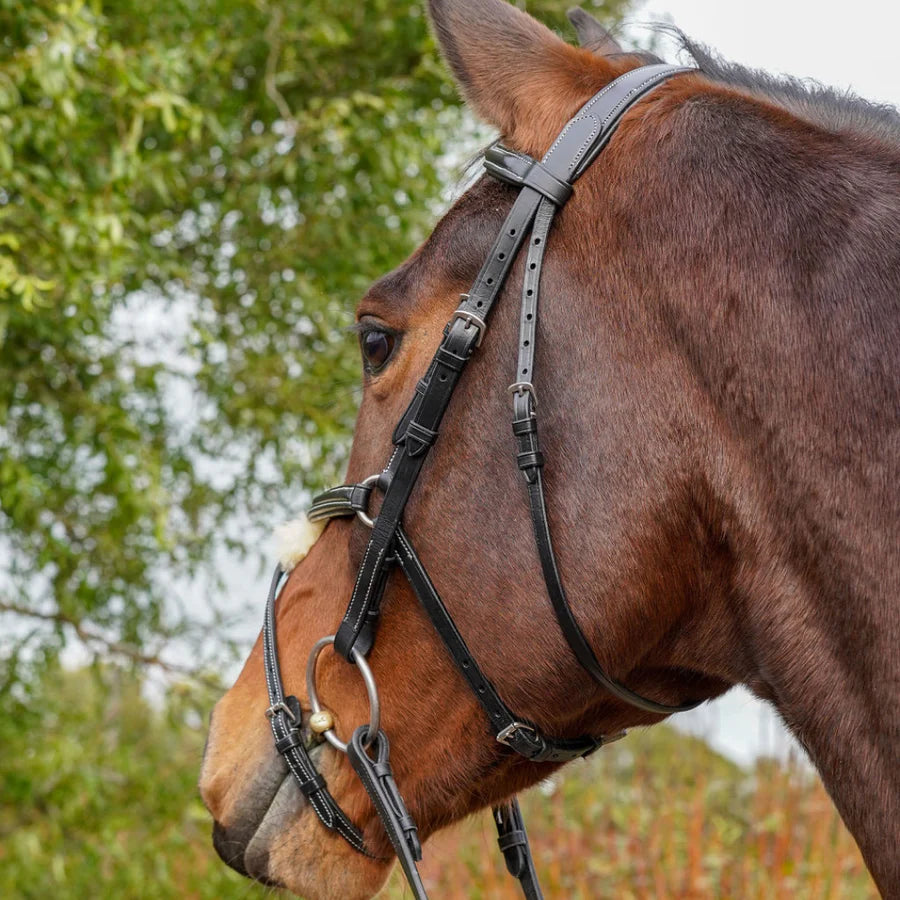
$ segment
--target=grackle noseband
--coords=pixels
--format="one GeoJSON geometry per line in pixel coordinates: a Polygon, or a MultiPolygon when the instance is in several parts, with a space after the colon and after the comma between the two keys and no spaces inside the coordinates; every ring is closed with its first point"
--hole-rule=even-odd
{"type": "MultiPolygon", "coordinates": [[[[542,474],[544,459],[539,446],[534,370],[541,268],[551,224],[572,193],[574,184],[603,150],[627,111],[663,81],[690,69],[651,64],[625,73],[594,96],[565,127],[541,162],[497,145],[486,153],[485,168],[490,175],[520,189],[516,200],[474,284],[444,330],[443,339],[393,435],[394,450],[383,472],[360,483],[333,488],[315,499],[307,516],[313,521],[356,516],[372,530],[348,607],[336,635],[321,639],[314,647],[307,666],[307,689],[313,711],[304,726],[299,700],[284,693],[276,645],[275,604],[289,573],[278,567],[272,580],[263,628],[265,673],[270,706],[267,711],[277,747],[323,825],[339,833],[355,850],[370,856],[361,833],[338,806],[312,762],[307,741],[325,739],[347,755],[370,796],[417,900],[427,896],[415,863],[422,858],[416,826],[399,793],[390,767],[388,738],[379,728],[380,714],[376,686],[366,660],[375,637],[387,575],[392,567],[399,566],[481,706],[499,743],[533,761],[563,762],[587,755],[622,735],[557,738],[544,735],[536,724],[514,714],[481,671],[431,581],[402,526],[402,515],[462,372],[485,336],[489,314],[527,237],[528,246],[522,298],[517,376],[511,388],[518,466],[524,475],[535,537],[549,597],[564,636],[582,667],[614,696],[645,711],[664,715],[693,708],[696,702],[672,707],[640,696],[610,677],[601,667],[568,604],[556,562],[547,517],[542,474]],[[358,727],[347,745],[336,739],[330,714],[321,709],[315,687],[316,661],[327,645],[360,670],[370,701],[370,724],[358,727]],[[374,489],[384,492],[381,506],[374,520],[366,512],[374,489]]],[[[541,898],[526,834],[516,799],[492,810],[509,872],[520,880],[526,899],[541,898]]]]}

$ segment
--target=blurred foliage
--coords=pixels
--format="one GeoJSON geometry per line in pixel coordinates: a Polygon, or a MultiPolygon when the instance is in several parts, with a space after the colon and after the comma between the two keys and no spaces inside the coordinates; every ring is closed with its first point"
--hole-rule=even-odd
{"type": "MultiPolygon", "coordinates": [[[[340,475],[357,402],[358,363],[354,340],[345,332],[354,300],[372,278],[398,264],[428,230],[446,185],[446,148],[471,145],[471,130],[428,32],[422,0],[279,0],[115,0],[0,0],[0,613],[42,616],[46,626],[36,632],[7,629],[0,660],[31,659],[15,650],[23,637],[51,651],[74,632],[95,646],[106,638],[134,648],[167,636],[192,618],[172,600],[172,580],[195,574],[217,545],[243,550],[253,522],[279,518],[273,509],[340,475]]],[[[532,0],[529,9],[562,29],[564,0],[532,0]]],[[[609,19],[622,11],[626,0],[587,4],[609,19]]]]}
{"type": "Polygon", "coordinates": [[[9,703],[15,715],[0,718],[0,897],[19,898],[216,898],[243,895],[240,877],[215,860],[211,844],[209,818],[197,795],[196,786],[211,696],[195,689],[173,688],[161,709],[146,702],[139,678],[120,669],[99,667],[80,671],[49,669],[41,681],[30,684],[28,693],[9,703]]]}
{"type": "MultiPolygon", "coordinates": [[[[0,896],[14,900],[105,898],[263,898],[272,890],[254,886],[224,866],[212,850],[209,820],[195,791],[210,697],[194,688],[176,687],[162,703],[148,703],[146,685],[135,675],[110,666],[79,670],[52,670],[16,701],[15,717],[0,717],[0,896]]],[[[874,900],[877,896],[855,846],[821,786],[808,769],[762,761],[750,772],[715,754],[704,742],[662,726],[636,732],[525,795],[523,804],[540,875],[548,898],[638,898],[642,900],[771,897],[844,900],[874,900]]],[[[504,870],[489,815],[484,812],[427,843],[423,875],[433,895],[453,900],[517,900],[520,890],[504,870]]],[[[397,873],[386,896],[398,900],[409,895],[397,873]]]]}

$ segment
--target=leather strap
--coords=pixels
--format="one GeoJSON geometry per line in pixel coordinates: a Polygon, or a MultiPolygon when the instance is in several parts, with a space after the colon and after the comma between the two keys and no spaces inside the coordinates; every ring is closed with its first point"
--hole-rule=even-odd
{"type": "Polygon", "coordinates": [[[334,650],[349,659],[363,626],[368,609],[377,601],[379,586],[378,574],[383,566],[404,509],[431,447],[421,448],[418,442],[407,440],[411,425],[425,433],[437,432],[462,371],[476,345],[481,339],[481,329],[472,325],[472,315],[483,321],[494,302],[540,202],[542,196],[530,188],[523,188],[513,207],[473,290],[481,291],[477,300],[468,299],[475,307],[467,311],[470,319],[454,318],[446,330],[441,344],[433,359],[423,390],[418,391],[404,417],[407,421],[405,434],[395,436],[408,451],[398,456],[358,574],[346,613],[337,631],[334,650]]]}
{"type": "Polygon", "coordinates": [[[348,757],[370,798],[390,840],[411,889],[416,900],[428,900],[416,863],[423,858],[416,825],[408,811],[396,785],[389,759],[389,743],[385,733],[380,730],[371,747],[375,755],[374,759],[369,756],[363,744],[368,735],[368,726],[364,725],[356,729],[347,747],[348,757]]]}
{"type": "MultiPolygon", "coordinates": [[[[545,737],[532,723],[516,718],[480,670],[401,526],[402,513],[432,447],[439,439],[439,427],[455,387],[470,358],[485,336],[490,314],[517,254],[531,232],[523,290],[517,374],[512,387],[517,460],[526,480],[533,527],[549,596],[561,628],[580,663],[612,694],[644,710],[666,714],[696,705],[666,706],[639,696],[605,674],[568,605],[557,567],[547,519],[542,476],[545,460],[539,446],[534,371],[540,279],[544,252],[555,214],[569,200],[574,184],[609,141],[626,110],[661,82],[688,69],[656,65],[631,71],[606,87],[590,100],[567,125],[541,162],[497,145],[488,152],[485,165],[490,175],[519,188],[519,194],[469,294],[464,294],[429,367],[393,434],[394,452],[376,484],[385,493],[347,609],[336,636],[335,649],[350,660],[353,653],[367,654],[372,644],[389,567],[398,562],[460,671],[481,703],[498,740],[531,760],[561,762],[586,754],[619,737],[559,739],[545,737]]],[[[263,630],[265,674],[270,705],[268,712],[275,743],[320,820],[367,856],[361,833],[337,805],[313,765],[304,742],[299,701],[285,694],[279,668],[275,628],[275,605],[286,575],[279,567],[270,587],[263,630]]],[[[397,789],[389,763],[389,744],[383,732],[376,735],[373,760],[362,747],[367,727],[356,731],[347,749],[350,759],[375,805],[417,900],[426,896],[415,864],[422,857],[416,829],[397,789]]],[[[520,810],[515,800],[494,810],[500,843],[509,871],[520,880],[526,898],[541,898],[520,810]]],[[[374,485],[368,482],[341,486],[316,497],[309,515],[313,521],[366,513],[374,485]]]]}
{"type": "MultiPolygon", "coordinates": [[[[553,203],[535,184],[524,184],[469,294],[464,297],[434,357],[425,385],[408,410],[407,435],[413,422],[420,433],[436,433],[465,364],[484,336],[482,327],[472,326],[473,319],[486,324],[515,258],[542,202],[553,203]]],[[[551,181],[572,185],[610,139],[623,114],[637,100],[661,82],[687,69],[658,65],[635,70],[614,81],[583,106],[553,144],[536,171],[542,189],[552,194],[551,181]]],[[[405,507],[433,443],[423,447],[420,440],[406,441],[409,452],[398,458],[362,562],[345,617],[338,629],[334,649],[348,660],[365,623],[368,610],[376,601],[385,581],[379,578],[405,507]]],[[[406,435],[394,435],[401,442],[406,435]]],[[[519,162],[526,158],[517,154],[519,162]]]]}
{"type": "Polygon", "coordinates": [[[514,798],[507,803],[494,807],[492,811],[498,834],[498,845],[504,857],[508,872],[520,882],[526,900],[543,900],[543,895],[539,885],[525,825],[517,799],[514,798]]]}
{"type": "Polygon", "coordinates": [[[278,596],[286,581],[286,574],[279,565],[274,572],[269,591],[263,629],[264,669],[270,707],[267,712],[276,745],[297,782],[322,824],[341,835],[354,849],[367,856],[373,855],[366,850],[361,832],[348,818],[335,801],[314,766],[302,737],[301,707],[295,696],[285,696],[278,660],[275,620],[275,608],[278,596]]]}
{"type": "MultiPolygon", "coordinates": [[[[514,714],[504,702],[489,679],[485,676],[472,655],[427,573],[404,530],[400,527],[397,531],[394,556],[461,674],[484,709],[491,728],[498,740],[524,757],[533,761],[559,763],[586,756],[602,746],[622,737],[623,733],[595,738],[588,735],[573,739],[561,739],[546,737],[533,723],[514,714]]],[[[328,517],[353,516],[356,510],[349,498],[353,495],[351,484],[342,494],[345,499],[342,504],[328,499],[328,517]]],[[[314,510],[319,502],[317,497],[313,503],[314,510]]],[[[335,496],[333,492],[328,492],[331,498],[335,496]]]]}
{"type": "Polygon", "coordinates": [[[599,737],[584,736],[572,739],[547,738],[531,721],[516,716],[504,702],[489,679],[482,672],[427,574],[404,531],[401,527],[397,532],[396,557],[416,595],[446,647],[457,668],[470,686],[474,695],[484,709],[489,723],[498,741],[531,761],[560,763],[588,755],[604,744],[621,736],[599,737]]]}

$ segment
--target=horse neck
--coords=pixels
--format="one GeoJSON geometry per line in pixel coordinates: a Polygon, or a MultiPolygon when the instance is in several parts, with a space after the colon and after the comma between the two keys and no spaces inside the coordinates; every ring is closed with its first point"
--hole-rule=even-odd
{"type": "Polygon", "coordinates": [[[750,686],[775,704],[811,754],[880,884],[900,884],[900,863],[885,847],[884,821],[898,822],[900,793],[896,762],[900,717],[896,700],[900,674],[898,497],[900,306],[900,155],[879,147],[860,152],[860,142],[782,123],[765,114],[751,122],[729,109],[695,111],[690,140],[670,155],[669,170],[643,198],[641,239],[656,299],[654,324],[673,344],[706,411],[698,429],[705,437],[702,466],[735,566],[728,602],[741,623],[750,686]],[[669,221],[651,211],[674,210],[669,221]]]}

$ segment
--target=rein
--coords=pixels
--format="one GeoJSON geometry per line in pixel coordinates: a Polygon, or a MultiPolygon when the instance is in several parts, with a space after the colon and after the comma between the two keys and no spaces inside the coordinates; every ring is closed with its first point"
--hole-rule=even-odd
{"type": "MultiPolygon", "coordinates": [[[[417,900],[427,898],[416,864],[423,857],[416,826],[397,788],[390,765],[388,738],[381,729],[377,689],[366,659],[375,639],[387,576],[392,568],[399,565],[456,665],[482,706],[497,741],[531,761],[560,763],[588,755],[625,734],[557,738],[544,734],[536,723],[514,714],[478,666],[402,527],[402,516],[463,370],[486,336],[488,318],[515,260],[529,238],[522,298],[516,383],[511,385],[517,463],[525,480],[533,529],[549,598],[562,631],[580,665],[612,695],[647,712],[667,715],[696,707],[696,702],[668,706],[633,692],[604,672],[569,606],[556,561],[547,516],[542,473],[545,462],[538,440],[538,404],[534,385],[539,293],[543,258],[554,217],[573,194],[573,186],[608,143],[626,112],[665,80],[691,69],[654,64],[630,71],[597,93],[567,124],[541,162],[498,145],[486,152],[485,168],[491,176],[519,188],[519,194],[470,292],[463,295],[428,369],[393,434],[393,452],[383,472],[360,483],[338,486],[316,497],[307,516],[313,522],[356,516],[372,530],[348,607],[336,634],[318,641],[307,664],[307,690],[313,710],[305,726],[298,698],[285,695],[278,662],[274,606],[289,574],[279,566],[271,583],[263,628],[265,673],[270,706],[267,711],[277,748],[320,820],[359,852],[371,857],[360,831],[336,803],[310,757],[310,749],[324,740],[346,753],[372,801],[417,900]],[[370,705],[370,723],[359,727],[346,745],[335,736],[331,714],[321,709],[315,687],[316,661],[327,645],[357,667],[366,684],[370,705]],[[384,492],[381,507],[374,520],[367,513],[374,489],[384,492]]],[[[527,900],[542,899],[518,802],[514,799],[493,809],[499,844],[511,874],[519,880],[527,900]]]]}

